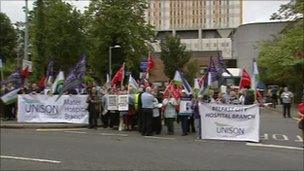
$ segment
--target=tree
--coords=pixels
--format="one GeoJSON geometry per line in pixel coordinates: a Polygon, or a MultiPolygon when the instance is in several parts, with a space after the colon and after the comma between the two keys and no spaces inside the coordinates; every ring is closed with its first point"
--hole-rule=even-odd
{"type": "Polygon", "coordinates": [[[296,98],[298,101],[302,94],[303,89],[304,85],[304,50],[303,15],[303,10],[304,5],[303,0],[297,0],[282,6],[278,13],[274,14],[271,19],[292,19],[291,24],[273,41],[269,42],[264,42],[261,46],[261,50],[260,48],[258,63],[261,69],[260,77],[265,83],[272,84],[277,84],[287,86],[286,84],[295,92],[296,98]]]}
{"type": "Polygon", "coordinates": [[[113,74],[120,66],[124,61],[126,64],[126,68],[134,73],[139,73],[139,64],[142,57],[147,55],[149,48],[149,44],[153,39],[155,34],[152,26],[145,22],[144,13],[147,8],[147,4],[146,0],[105,0],[101,1],[97,0],[92,0],[86,13],[89,22],[88,24],[89,28],[88,28],[90,44],[90,65],[97,73],[100,77],[104,77],[108,71],[109,46],[119,45],[122,47],[118,49],[112,49],[112,68],[113,74]]]}
{"type": "Polygon", "coordinates": [[[32,55],[34,64],[34,78],[37,79],[44,73],[47,65],[50,60],[53,60],[55,64],[54,66],[56,70],[60,69],[67,72],[69,68],[76,63],[81,55],[87,51],[87,45],[85,31],[86,31],[85,24],[85,17],[77,10],[71,5],[61,0],[55,0],[49,1],[37,0],[37,1],[33,10],[30,17],[30,33],[32,48],[32,55]]]}
{"type": "Polygon", "coordinates": [[[185,71],[187,79],[190,84],[193,84],[194,83],[194,79],[196,78],[200,68],[199,65],[198,61],[199,60],[195,59],[190,61],[186,64],[186,71],[185,71]]]}
{"type": "Polygon", "coordinates": [[[5,71],[10,72],[16,62],[16,49],[17,35],[15,30],[10,20],[7,15],[1,12],[0,13],[0,56],[3,61],[4,64],[5,62],[5,71]]]}
{"type": "Polygon", "coordinates": [[[169,36],[168,36],[163,40],[161,42],[161,59],[163,60],[165,68],[164,71],[167,76],[168,77],[172,79],[174,77],[175,71],[179,69],[182,70],[185,64],[189,61],[190,57],[189,53],[185,51],[186,47],[185,45],[182,45],[179,37],[169,36]]]}

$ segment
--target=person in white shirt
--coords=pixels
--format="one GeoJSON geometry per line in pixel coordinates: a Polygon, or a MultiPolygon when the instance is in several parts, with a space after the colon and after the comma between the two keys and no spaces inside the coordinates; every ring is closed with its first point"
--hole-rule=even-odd
{"type": "Polygon", "coordinates": [[[166,132],[170,135],[173,135],[174,133],[174,121],[177,115],[176,108],[176,107],[178,104],[176,100],[172,95],[172,93],[170,93],[168,97],[163,100],[164,112],[165,124],[167,127],[168,132],[166,132]]]}
{"type": "Polygon", "coordinates": [[[292,99],[294,95],[293,94],[293,93],[289,91],[287,87],[286,88],[285,86],[284,91],[281,95],[281,97],[283,105],[283,117],[286,118],[286,114],[290,119],[291,117],[290,111],[292,99]]]}

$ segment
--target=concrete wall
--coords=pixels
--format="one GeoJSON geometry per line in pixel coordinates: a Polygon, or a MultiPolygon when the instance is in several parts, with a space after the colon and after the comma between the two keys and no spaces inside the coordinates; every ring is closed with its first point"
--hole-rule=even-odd
{"type": "Polygon", "coordinates": [[[258,58],[259,48],[261,44],[261,42],[266,41],[270,41],[274,39],[274,37],[278,36],[281,31],[290,23],[287,22],[270,22],[266,23],[255,23],[242,25],[238,27],[232,35],[232,58],[238,59],[237,60],[237,66],[240,68],[245,67],[251,74],[252,70],[252,60],[258,58]]]}

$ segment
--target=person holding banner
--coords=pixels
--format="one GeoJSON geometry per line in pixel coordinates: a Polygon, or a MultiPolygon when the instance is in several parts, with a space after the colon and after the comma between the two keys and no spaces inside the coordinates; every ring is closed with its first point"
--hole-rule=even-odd
{"type": "Polygon", "coordinates": [[[97,129],[97,121],[100,110],[100,101],[97,95],[96,87],[92,87],[92,88],[87,101],[89,105],[88,104],[89,118],[89,129],[93,129],[91,128],[97,129]]]}
{"type": "Polygon", "coordinates": [[[174,133],[174,121],[177,115],[176,112],[176,107],[178,104],[176,100],[173,96],[171,92],[169,92],[169,96],[163,100],[164,112],[165,124],[167,127],[167,134],[169,135],[173,135],[174,133]]]}

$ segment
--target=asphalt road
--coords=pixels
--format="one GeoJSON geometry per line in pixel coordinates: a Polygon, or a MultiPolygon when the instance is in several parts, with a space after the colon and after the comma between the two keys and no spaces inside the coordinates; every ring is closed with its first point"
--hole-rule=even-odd
{"type": "Polygon", "coordinates": [[[259,144],[264,146],[250,146],[245,142],[218,141],[208,140],[196,140],[194,135],[183,137],[179,135],[169,136],[164,134],[157,137],[143,137],[135,132],[120,132],[108,129],[101,128],[97,130],[79,129],[74,130],[60,129],[39,130],[29,129],[1,129],[1,170],[65,170],[69,169],[78,170],[303,170],[303,143],[297,125],[297,121],[293,119],[283,119],[279,113],[267,110],[261,110],[261,136],[262,140],[259,144]],[[274,147],[267,147],[264,145],[278,145],[274,147]]]}

